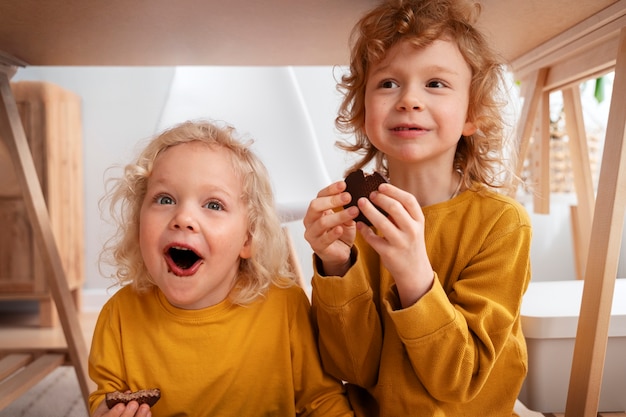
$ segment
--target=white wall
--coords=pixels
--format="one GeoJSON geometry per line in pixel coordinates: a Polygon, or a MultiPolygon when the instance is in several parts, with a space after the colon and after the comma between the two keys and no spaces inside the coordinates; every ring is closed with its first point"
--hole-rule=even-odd
{"type": "MultiPolygon", "coordinates": [[[[231,122],[243,135],[255,138],[255,147],[271,171],[279,205],[285,213],[301,214],[319,189],[331,181],[341,178],[348,161],[345,155],[333,146],[338,137],[334,127],[334,119],[339,101],[335,80],[342,69],[327,67],[96,67],[29,67],[18,71],[12,81],[27,80],[46,80],[73,91],[82,97],[85,182],[85,243],[86,263],[85,302],[90,303],[89,294],[103,294],[113,282],[102,277],[97,266],[98,255],[103,242],[111,231],[101,218],[97,202],[103,196],[105,170],[114,165],[123,165],[135,155],[138,145],[165,127],[187,119],[203,117],[231,122]]],[[[556,200],[549,216],[531,215],[535,230],[532,252],[533,280],[571,279],[575,278],[567,202],[556,200]]],[[[288,222],[306,278],[311,274],[311,251],[302,236],[304,230],[300,220],[288,222]]],[[[103,298],[93,298],[97,304],[103,298]]],[[[621,276],[626,276],[623,266],[621,276]]]]}

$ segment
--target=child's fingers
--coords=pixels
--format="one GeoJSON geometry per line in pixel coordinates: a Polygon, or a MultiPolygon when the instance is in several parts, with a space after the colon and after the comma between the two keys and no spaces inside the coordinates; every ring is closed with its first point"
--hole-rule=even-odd
{"type": "Polygon", "coordinates": [[[421,221],[423,218],[423,213],[419,204],[412,194],[389,184],[382,184],[378,191],[373,193],[370,197],[372,202],[388,213],[401,228],[403,220],[410,221],[410,220],[421,221]],[[408,212],[410,219],[403,215],[408,212]]]}
{"type": "Polygon", "coordinates": [[[340,180],[329,185],[318,192],[317,197],[322,197],[334,195],[338,194],[342,192],[346,189],[346,185],[345,181],[341,180],[340,180]]]}
{"type": "Polygon", "coordinates": [[[320,191],[316,198],[312,200],[303,219],[305,228],[304,237],[312,249],[324,263],[330,265],[344,261],[349,257],[351,247],[356,234],[354,220],[359,212],[357,207],[342,208],[352,200],[350,194],[345,192],[345,181],[338,181],[320,191]]]}
{"type": "Polygon", "coordinates": [[[314,224],[321,218],[333,214],[335,209],[342,207],[348,203],[351,198],[349,194],[344,192],[345,188],[345,181],[338,181],[321,190],[317,195],[317,197],[310,202],[304,217],[303,222],[306,228],[310,228],[314,224]]]}
{"type": "Polygon", "coordinates": [[[357,216],[359,211],[356,207],[351,207],[345,210],[330,211],[324,215],[317,218],[316,220],[312,221],[305,216],[305,231],[304,236],[311,246],[314,251],[320,251],[332,243],[342,235],[342,226],[349,226],[353,219],[357,216]]]}
{"type": "Polygon", "coordinates": [[[374,205],[372,201],[365,198],[360,198],[357,205],[362,214],[371,222],[374,227],[380,228],[380,227],[384,221],[388,220],[388,216],[390,213],[384,208],[377,203],[376,204],[379,208],[374,205]],[[380,209],[387,211],[387,216],[380,211],[380,209]]]}
{"type": "Polygon", "coordinates": [[[320,217],[324,215],[328,215],[336,209],[342,207],[349,202],[351,198],[348,193],[342,193],[338,194],[334,194],[329,196],[318,197],[311,201],[305,215],[305,225],[315,221],[320,217]]]}
{"type": "Polygon", "coordinates": [[[146,404],[142,404],[137,411],[135,415],[135,417],[150,417],[151,415],[151,411],[150,406],[146,404]]]}
{"type": "Polygon", "coordinates": [[[132,417],[136,416],[137,412],[140,408],[138,403],[136,402],[138,401],[130,401],[126,406],[126,407],[124,411],[121,415],[121,417],[132,417]]]}

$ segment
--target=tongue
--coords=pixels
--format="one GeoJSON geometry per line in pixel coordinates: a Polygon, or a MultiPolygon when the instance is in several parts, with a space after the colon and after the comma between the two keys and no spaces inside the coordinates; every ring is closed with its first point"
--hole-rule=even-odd
{"type": "Polygon", "coordinates": [[[180,260],[177,264],[168,253],[165,258],[171,272],[178,276],[190,276],[196,273],[202,263],[201,259],[197,259],[192,263],[188,258],[182,262],[180,260]]]}

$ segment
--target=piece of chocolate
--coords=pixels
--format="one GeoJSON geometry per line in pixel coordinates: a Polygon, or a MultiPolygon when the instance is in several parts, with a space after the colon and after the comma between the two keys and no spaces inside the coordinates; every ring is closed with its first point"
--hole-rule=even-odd
{"type": "MultiPolygon", "coordinates": [[[[359,198],[364,197],[369,199],[370,193],[377,190],[380,184],[388,182],[379,172],[374,172],[371,174],[366,174],[360,169],[350,172],[345,180],[347,186],[346,191],[351,194],[352,200],[344,206],[344,209],[352,206],[356,206],[359,198]]],[[[353,220],[363,222],[368,225],[372,226],[371,222],[360,212],[359,215],[353,220]]],[[[378,210],[386,216],[388,215],[386,212],[375,205],[378,210]]]]}
{"type": "Polygon", "coordinates": [[[140,405],[145,403],[152,407],[160,398],[161,394],[158,388],[150,389],[141,390],[130,393],[125,393],[118,391],[107,393],[105,399],[107,406],[109,409],[113,408],[116,404],[121,403],[127,404],[131,401],[137,401],[140,405]]]}

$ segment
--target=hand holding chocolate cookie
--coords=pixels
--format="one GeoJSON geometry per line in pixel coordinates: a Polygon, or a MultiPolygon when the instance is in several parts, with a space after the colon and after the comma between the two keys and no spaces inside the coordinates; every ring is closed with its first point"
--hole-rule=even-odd
{"type": "Polygon", "coordinates": [[[116,404],[121,403],[127,404],[132,401],[137,401],[140,405],[145,403],[152,407],[160,398],[161,394],[158,388],[150,389],[141,390],[130,393],[125,393],[118,391],[107,393],[105,398],[106,404],[109,409],[113,408],[116,404]]]}
{"type": "MultiPolygon", "coordinates": [[[[370,193],[377,190],[380,184],[388,182],[379,172],[374,172],[371,174],[366,174],[360,169],[357,170],[353,171],[345,178],[346,186],[347,184],[346,191],[352,196],[352,200],[344,206],[344,209],[352,206],[356,206],[359,198],[364,197],[369,199],[370,193]]],[[[361,213],[353,220],[360,221],[370,226],[372,226],[371,222],[361,213]]],[[[386,212],[375,205],[378,210],[386,216],[388,215],[386,212]]]]}

